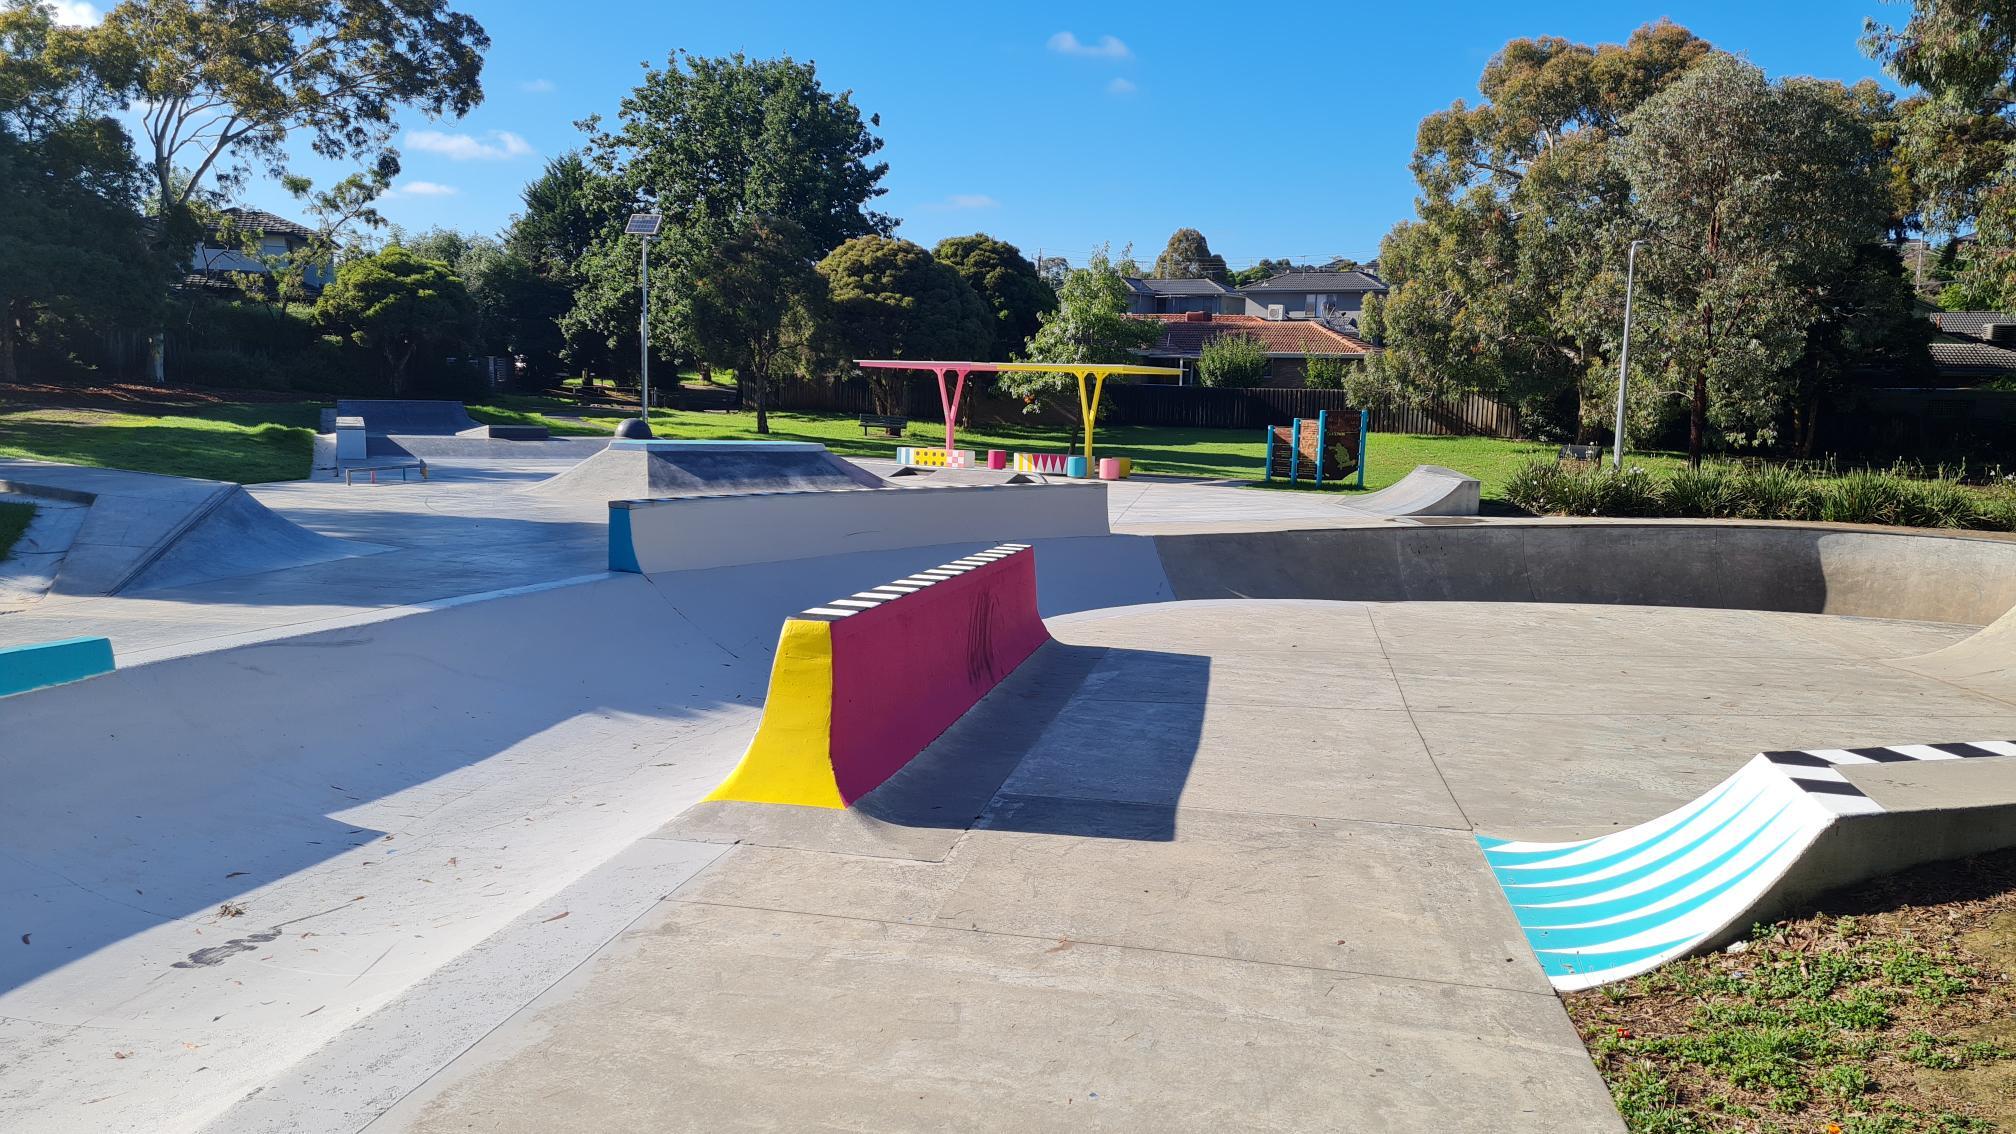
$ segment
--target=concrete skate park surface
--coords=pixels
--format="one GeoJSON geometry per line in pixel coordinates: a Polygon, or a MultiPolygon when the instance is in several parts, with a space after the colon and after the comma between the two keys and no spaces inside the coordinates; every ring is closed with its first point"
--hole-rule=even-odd
{"type": "MultiPolygon", "coordinates": [[[[602,515],[520,490],[558,470],[527,461],[443,467],[425,486],[281,485],[254,494],[306,528],[395,546],[383,555],[0,618],[0,634],[112,621],[156,635],[119,673],[1,701],[0,890],[0,1127],[43,1130],[458,1130],[843,1128],[936,1129],[1620,1129],[1605,1093],[1473,840],[1474,829],[1533,839],[1583,837],[1645,821],[1695,798],[1759,750],[2016,735],[2016,693],[1984,627],[2016,604],[2016,542],[1770,525],[1522,522],[1440,525],[1340,515],[1330,497],[1147,482],[1027,490],[1107,493],[1112,534],[1037,536],[1038,603],[1055,638],[883,787],[849,811],[699,802],[736,764],[755,729],[780,621],[793,612],[1020,536],[608,575],[602,515]]],[[[832,493],[836,503],[917,493],[832,493]]]]}

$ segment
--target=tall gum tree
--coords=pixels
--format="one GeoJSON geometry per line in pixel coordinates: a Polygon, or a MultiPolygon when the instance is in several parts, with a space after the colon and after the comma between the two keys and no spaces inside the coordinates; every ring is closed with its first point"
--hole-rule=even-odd
{"type": "Polygon", "coordinates": [[[1595,415],[1582,390],[1607,362],[1614,298],[1622,292],[1622,256],[1613,231],[1628,207],[1629,188],[1610,166],[1607,147],[1626,115],[1709,53],[1709,45],[1682,27],[1663,21],[1640,28],[1623,45],[1586,46],[1555,37],[1513,40],[1491,59],[1479,80],[1480,102],[1459,101],[1421,122],[1411,167],[1421,191],[1415,220],[1403,222],[1383,241],[1379,265],[1390,294],[1369,312],[1365,327],[1385,348],[1352,382],[1360,394],[1420,403],[1478,391],[1517,407],[1528,429],[1540,434],[1571,433],[1595,415]]]}
{"type": "Polygon", "coordinates": [[[1794,363],[1805,350],[1808,328],[1821,318],[1827,283],[1851,271],[1858,247],[1880,238],[1888,212],[1880,158],[1867,121],[1844,104],[1838,85],[1805,80],[1769,81],[1760,69],[1719,52],[1702,61],[1631,114],[1615,147],[1615,168],[1629,181],[1633,207],[1631,231],[1649,243],[1639,260],[1645,357],[1660,360],[1649,372],[1652,395],[1679,395],[1687,406],[1689,461],[1698,465],[1711,425],[1727,433],[1767,442],[1797,391],[1794,363]]]}

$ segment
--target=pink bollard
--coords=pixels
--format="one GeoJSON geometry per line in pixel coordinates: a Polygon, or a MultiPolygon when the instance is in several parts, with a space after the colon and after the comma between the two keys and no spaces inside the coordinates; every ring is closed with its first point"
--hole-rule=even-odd
{"type": "Polygon", "coordinates": [[[1111,481],[1121,479],[1121,468],[1119,459],[1107,457],[1098,459],[1098,479],[1111,481]]]}
{"type": "Polygon", "coordinates": [[[1008,452],[1001,450],[989,450],[987,457],[987,467],[991,470],[1002,470],[1008,467],[1008,452]]]}

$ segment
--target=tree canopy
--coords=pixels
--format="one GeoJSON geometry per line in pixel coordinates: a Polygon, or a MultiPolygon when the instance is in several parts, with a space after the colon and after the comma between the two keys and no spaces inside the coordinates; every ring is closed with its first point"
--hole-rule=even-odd
{"type": "Polygon", "coordinates": [[[1630,186],[1611,163],[1609,147],[1623,117],[1707,55],[1708,43],[1664,20],[1638,29],[1624,45],[1585,46],[1554,37],[1513,40],[1484,67],[1476,105],[1460,100],[1422,121],[1412,166],[1421,194],[1418,219],[1398,225],[1382,244],[1380,267],[1391,292],[1372,305],[1360,325],[1386,347],[1356,379],[1401,400],[1427,400],[1480,391],[1512,404],[1535,433],[1574,433],[1587,414],[1581,404],[1583,382],[1606,364],[1623,277],[1615,229],[1628,210],[1630,186]]]}
{"type": "Polygon", "coordinates": [[[621,218],[633,205],[655,209],[666,217],[666,227],[654,244],[653,261],[671,268],[675,287],[653,288],[652,341],[676,349],[695,349],[687,296],[704,283],[697,266],[712,259],[723,240],[746,238],[756,219],[800,233],[798,248],[812,263],[852,236],[887,234],[897,222],[869,207],[882,193],[887,164],[871,160],[884,143],[870,131],[880,120],[862,113],[848,92],[829,92],[819,81],[815,65],[786,58],[756,61],[739,54],[711,57],[675,52],[663,68],[648,68],[644,80],[621,101],[616,127],[605,131],[597,119],[587,120],[591,161],[618,205],[582,259],[574,306],[564,321],[570,337],[592,338],[611,346],[637,333],[637,238],[623,236],[621,218]]]}
{"type": "Polygon", "coordinates": [[[992,341],[983,358],[994,361],[1007,361],[1015,355],[1040,326],[1042,316],[1057,306],[1057,292],[1038,274],[1036,269],[1014,245],[980,233],[941,240],[932,256],[958,273],[985,303],[992,315],[992,341]]]}
{"type": "Polygon", "coordinates": [[[21,0],[0,5],[0,382],[15,378],[17,340],[40,318],[109,320],[143,318],[157,306],[173,260],[149,252],[139,210],[142,180],[127,133],[110,113],[112,103],[92,79],[87,59],[53,23],[49,9],[21,0]]]}
{"type": "Polygon", "coordinates": [[[826,305],[826,284],[809,259],[813,239],[790,220],[752,215],[691,266],[689,309],[693,337],[701,357],[712,363],[734,368],[754,403],[758,433],[768,433],[769,392],[774,379],[786,370],[806,370],[816,357],[817,340],[826,305]]]}
{"type": "Polygon", "coordinates": [[[1632,187],[1633,227],[1648,243],[1638,270],[1645,301],[1645,346],[1652,391],[1672,391],[1688,399],[1689,456],[1698,463],[1710,424],[1739,437],[1770,441],[1794,396],[1790,366],[1805,349],[1807,330],[1820,318],[1820,294],[1853,264],[1857,247],[1880,237],[1887,212],[1868,124],[1822,84],[1809,80],[1768,81],[1760,69],[1719,52],[1703,60],[1629,116],[1615,162],[1632,187]]]}
{"type": "MultiPolygon", "coordinates": [[[[1060,290],[1058,307],[1042,317],[1041,327],[1027,343],[1026,358],[1036,362],[1130,363],[1138,361],[1133,351],[1159,341],[1162,329],[1160,322],[1128,318],[1129,290],[1124,278],[1103,247],[1091,256],[1086,267],[1071,271],[1060,290]]],[[[1023,398],[1030,409],[1037,407],[1042,396],[1059,391],[1074,382],[1069,374],[1061,372],[1019,372],[1000,375],[998,386],[1023,398]]]]}
{"type": "MultiPolygon", "coordinates": [[[[462,115],[482,100],[480,73],[489,38],[477,21],[448,7],[445,0],[127,0],[110,10],[100,27],[85,33],[100,71],[112,89],[137,105],[147,167],[164,217],[173,222],[207,184],[232,193],[254,172],[285,174],[289,139],[304,134],[313,153],[329,160],[362,162],[388,176],[399,168],[390,142],[402,107],[434,115],[462,115]]],[[[168,224],[163,238],[187,237],[168,224]]]]}
{"type": "Polygon", "coordinates": [[[394,396],[404,394],[409,363],[421,348],[446,350],[459,347],[469,333],[474,310],[463,280],[444,262],[424,258],[394,243],[373,255],[344,261],[318,301],[317,314],[325,323],[347,334],[355,343],[382,353],[394,396]]]}
{"type": "Polygon", "coordinates": [[[1205,278],[1224,283],[1228,274],[1224,259],[1211,251],[1203,234],[1194,228],[1178,228],[1170,237],[1166,246],[1154,263],[1152,278],[1163,279],[1205,278]]]}

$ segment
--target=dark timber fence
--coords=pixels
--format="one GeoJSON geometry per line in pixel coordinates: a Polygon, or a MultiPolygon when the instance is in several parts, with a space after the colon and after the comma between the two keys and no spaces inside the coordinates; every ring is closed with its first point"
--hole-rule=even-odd
{"type": "MultiPolygon", "coordinates": [[[[1321,411],[1357,413],[1358,408],[1343,391],[1269,388],[1243,390],[1141,385],[1113,380],[1106,385],[1099,416],[1100,424],[1201,428],[1260,429],[1318,415],[1321,411]]],[[[879,407],[866,383],[857,381],[784,382],[771,392],[771,409],[852,414],[893,412],[925,422],[942,419],[935,383],[926,373],[896,388],[895,406],[879,407]]],[[[1516,415],[1510,408],[1477,394],[1423,406],[1372,409],[1370,424],[1372,432],[1519,438],[1516,415]]],[[[1014,401],[992,396],[969,384],[967,396],[976,398],[974,421],[1031,424],[1014,401]]],[[[1053,399],[1076,420],[1075,393],[1053,399]]],[[[1058,417],[1054,409],[1035,420],[1048,422],[1058,417]]]]}

